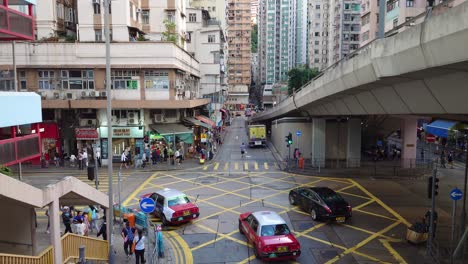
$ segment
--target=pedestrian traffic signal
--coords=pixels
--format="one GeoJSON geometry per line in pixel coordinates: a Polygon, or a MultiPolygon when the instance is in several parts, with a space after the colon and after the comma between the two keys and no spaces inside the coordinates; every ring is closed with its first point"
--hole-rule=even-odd
{"type": "Polygon", "coordinates": [[[440,180],[436,177],[434,181],[434,186],[433,183],[433,178],[432,176],[428,178],[428,198],[431,199],[432,197],[432,193],[434,188],[434,195],[436,196],[438,195],[438,191],[437,191],[439,187],[438,185],[439,181],[440,180]]]}

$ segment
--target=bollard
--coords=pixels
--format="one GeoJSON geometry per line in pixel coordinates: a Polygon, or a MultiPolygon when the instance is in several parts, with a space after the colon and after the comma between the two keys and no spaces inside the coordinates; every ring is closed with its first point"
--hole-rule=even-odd
{"type": "Polygon", "coordinates": [[[85,247],[86,246],[82,245],[79,248],[79,263],[84,264],[86,263],[85,252],[85,247]]]}

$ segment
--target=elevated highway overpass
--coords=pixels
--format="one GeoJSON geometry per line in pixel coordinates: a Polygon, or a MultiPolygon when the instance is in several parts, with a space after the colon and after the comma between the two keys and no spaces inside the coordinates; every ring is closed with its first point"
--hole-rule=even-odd
{"type": "Polygon", "coordinates": [[[361,155],[361,139],[362,119],[374,116],[387,116],[398,117],[402,132],[402,167],[410,167],[415,165],[417,140],[416,136],[417,122],[419,117],[442,117],[468,120],[468,1],[439,14],[435,14],[421,23],[410,27],[403,31],[383,39],[376,40],[323,71],[319,76],[273,108],[256,115],[251,120],[257,123],[265,123],[270,127],[272,142],[283,156],[287,156],[288,150],[284,143],[284,136],[291,131],[302,130],[301,143],[301,152],[315,163],[319,165],[330,159],[345,160],[347,165],[358,166],[361,155]]]}
{"type": "Polygon", "coordinates": [[[393,36],[377,40],[362,48],[347,58],[327,69],[318,77],[275,107],[255,116],[252,121],[257,122],[276,119],[287,116],[349,116],[372,115],[463,115],[468,114],[468,13],[468,1],[425,21],[393,36]]]}

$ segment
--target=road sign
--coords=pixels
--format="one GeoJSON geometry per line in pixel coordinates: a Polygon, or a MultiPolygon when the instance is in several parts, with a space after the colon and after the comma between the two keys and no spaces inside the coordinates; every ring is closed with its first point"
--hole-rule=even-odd
{"type": "Polygon", "coordinates": [[[450,198],[455,201],[460,200],[462,198],[463,194],[461,190],[457,188],[453,189],[450,193],[450,198]]]}
{"type": "Polygon", "coordinates": [[[429,143],[434,143],[435,141],[435,136],[433,135],[426,135],[426,141],[429,143]]]}
{"type": "Polygon", "coordinates": [[[155,207],[155,201],[153,199],[149,198],[145,198],[141,200],[139,205],[140,205],[141,210],[145,213],[150,213],[154,211],[155,207]]]}
{"type": "Polygon", "coordinates": [[[296,131],[296,136],[301,136],[302,134],[303,133],[299,130],[296,131]]]}

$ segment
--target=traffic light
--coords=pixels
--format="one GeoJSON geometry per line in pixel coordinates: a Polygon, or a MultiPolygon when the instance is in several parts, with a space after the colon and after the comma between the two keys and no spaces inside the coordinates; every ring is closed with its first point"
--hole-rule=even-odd
{"type": "Polygon", "coordinates": [[[287,140],[285,140],[287,143],[289,148],[289,145],[292,145],[293,141],[292,140],[292,135],[290,132],[287,137],[286,135],[285,138],[287,140]]]}
{"type": "Polygon", "coordinates": [[[433,178],[432,176],[428,178],[428,198],[431,199],[432,197],[432,192],[434,187],[435,192],[434,193],[436,197],[438,195],[438,191],[439,185],[438,187],[439,180],[436,176],[434,186],[433,185],[433,178]]]}

